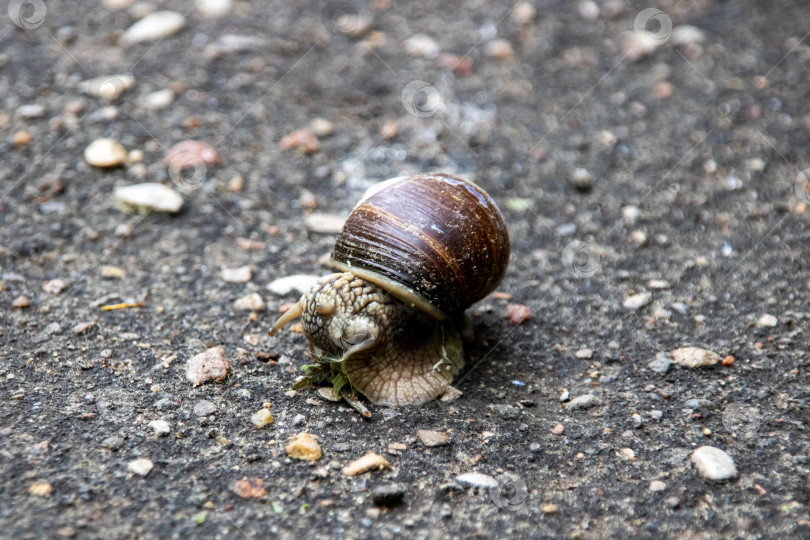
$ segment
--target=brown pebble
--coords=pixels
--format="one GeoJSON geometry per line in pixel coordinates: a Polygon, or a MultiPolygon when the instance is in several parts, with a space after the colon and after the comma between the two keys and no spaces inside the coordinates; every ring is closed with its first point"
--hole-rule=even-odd
{"type": "Polygon", "coordinates": [[[527,306],[520,304],[508,304],[506,311],[506,316],[511,324],[519,325],[531,318],[531,312],[527,306]]]}
{"type": "Polygon", "coordinates": [[[554,426],[551,431],[553,434],[558,435],[563,434],[565,429],[563,423],[562,425],[561,423],[554,426]]]}
{"type": "Polygon", "coordinates": [[[30,485],[28,491],[30,494],[38,496],[46,497],[50,497],[52,490],[52,484],[45,482],[38,482],[30,485]]]}
{"type": "Polygon", "coordinates": [[[12,309],[23,309],[29,307],[30,303],[27,297],[21,295],[14,300],[12,304],[12,309]]]}
{"type": "Polygon", "coordinates": [[[17,146],[27,146],[31,142],[32,138],[31,134],[25,131],[18,131],[13,136],[13,143],[17,146]]]}
{"type": "Polygon", "coordinates": [[[231,490],[239,496],[243,498],[260,498],[266,496],[267,492],[263,484],[263,480],[255,477],[244,477],[237,481],[231,486],[231,490]]]}
{"type": "Polygon", "coordinates": [[[352,462],[343,468],[343,474],[351,476],[374,470],[378,470],[391,469],[390,465],[384,457],[378,454],[371,452],[352,462]]]}
{"type": "Polygon", "coordinates": [[[281,150],[296,149],[308,155],[317,152],[320,146],[318,139],[312,130],[308,129],[300,129],[292,132],[281,139],[279,146],[281,150]]]}
{"type": "Polygon", "coordinates": [[[316,461],[322,457],[321,448],[313,436],[307,433],[299,433],[292,436],[285,448],[285,452],[291,457],[303,460],[312,461],[316,461]]]}
{"type": "Polygon", "coordinates": [[[202,353],[196,355],[189,360],[188,366],[186,372],[186,378],[196,386],[197,386],[209,380],[220,382],[224,381],[230,370],[230,363],[224,352],[223,346],[217,346],[209,349],[202,353]]]}
{"type": "Polygon", "coordinates": [[[733,365],[735,360],[733,356],[729,355],[722,360],[722,365],[728,367],[733,365]]]}
{"type": "Polygon", "coordinates": [[[421,442],[427,447],[431,447],[442,446],[450,444],[451,438],[445,433],[429,430],[418,430],[417,435],[421,442]]]}

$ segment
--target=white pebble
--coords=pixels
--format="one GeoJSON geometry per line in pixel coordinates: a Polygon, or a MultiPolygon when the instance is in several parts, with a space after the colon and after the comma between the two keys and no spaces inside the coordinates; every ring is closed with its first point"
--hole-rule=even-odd
{"type": "Polygon", "coordinates": [[[261,296],[257,293],[252,293],[237,299],[234,303],[234,308],[243,311],[263,311],[266,309],[266,305],[261,296]]]}
{"type": "Polygon", "coordinates": [[[689,368],[693,368],[717,364],[721,359],[719,355],[711,351],[705,349],[694,347],[684,347],[673,350],[671,353],[674,363],[681,366],[689,368]]]}
{"type": "Polygon", "coordinates": [[[171,427],[169,423],[165,420],[159,420],[161,419],[149,422],[149,427],[154,431],[156,435],[161,436],[168,435],[171,431],[171,427]]]}
{"type": "Polygon", "coordinates": [[[297,274],[277,279],[267,285],[267,289],[278,296],[285,296],[294,291],[302,294],[310,290],[318,281],[320,277],[316,275],[297,274]]]}
{"type": "Polygon", "coordinates": [[[40,117],[45,114],[45,106],[38,104],[26,104],[18,107],[16,111],[18,116],[24,119],[32,119],[40,117]]]}
{"type": "Polygon", "coordinates": [[[92,97],[100,99],[109,102],[115,101],[127,90],[133,87],[135,83],[135,79],[132,75],[126,74],[115,74],[99,76],[79,83],[79,90],[92,97]]]}
{"type": "Polygon", "coordinates": [[[304,223],[309,231],[316,233],[329,234],[333,234],[341,232],[347,217],[340,215],[320,213],[315,212],[308,215],[304,218],[304,223]]]}
{"type": "Polygon", "coordinates": [[[123,211],[131,213],[142,213],[150,210],[163,212],[176,213],[182,208],[184,202],[182,196],[170,188],[162,184],[154,183],[144,183],[116,188],[114,198],[116,206],[123,211]]]}
{"type": "Polygon", "coordinates": [[[499,485],[496,479],[490,476],[480,473],[464,473],[455,478],[456,482],[463,486],[486,488],[497,488],[499,485]]]}
{"type": "Polygon", "coordinates": [[[568,410],[573,410],[589,408],[599,404],[600,401],[599,398],[594,395],[589,393],[575,398],[570,401],[567,406],[568,410]]]}
{"type": "Polygon", "coordinates": [[[227,14],[231,10],[232,4],[232,0],[197,0],[196,5],[198,12],[205,17],[210,18],[217,18],[227,14]]]}
{"type": "Polygon", "coordinates": [[[151,110],[163,108],[171,104],[174,99],[174,92],[169,89],[163,89],[151,93],[143,97],[141,101],[142,105],[151,110]]]}
{"type": "Polygon", "coordinates": [[[105,138],[95,140],[86,147],[84,151],[84,158],[90,165],[103,168],[119,166],[125,163],[127,158],[127,151],[122,145],[113,139],[105,138]]]}
{"type": "Polygon", "coordinates": [[[439,47],[436,41],[425,34],[420,33],[412,36],[404,41],[405,52],[414,57],[422,57],[428,59],[433,59],[437,57],[439,52],[439,47]]]}
{"type": "Polygon", "coordinates": [[[691,25],[678,25],[672,31],[670,37],[672,44],[677,45],[684,45],[701,43],[705,41],[706,37],[704,32],[700,29],[691,25]]]}
{"type": "Polygon", "coordinates": [[[128,467],[129,472],[142,477],[148,475],[152,469],[154,465],[152,461],[148,459],[144,458],[140,458],[133,461],[129,462],[128,467]]]}
{"type": "Polygon", "coordinates": [[[727,453],[718,448],[710,446],[703,446],[698,448],[692,453],[691,460],[696,467],[700,475],[706,480],[719,482],[737,477],[738,472],[733,460],[727,453]]]}
{"type": "Polygon", "coordinates": [[[757,320],[757,326],[761,328],[766,328],[773,327],[777,326],[778,322],[776,317],[770,314],[764,314],[757,320]]]}
{"type": "Polygon", "coordinates": [[[641,308],[645,306],[650,302],[652,298],[652,294],[646,291],[644,292],[626,296],[623,301],[623,306],[625,309],[636,310],[641,308]]]}
{"type": "Polygon", "coordinates": [[[121,39],[121,44],[125,45],[147,41],[154,41],[171,35],[182,29],[185,24],[185,18],[182,14],[171,11],[157,11],[147,15],[142,19],[133,24],[124,34],[121,39]]]}

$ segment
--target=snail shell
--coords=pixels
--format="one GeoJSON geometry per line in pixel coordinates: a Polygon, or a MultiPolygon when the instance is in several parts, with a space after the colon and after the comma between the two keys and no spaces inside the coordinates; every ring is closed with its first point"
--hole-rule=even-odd
{"type": "Polygon", "coordinates": [[[329,262],[336,268],[349,272],[377,285],[405,303],[421,311],[435,320],[443,320],[449,315],[458,314],[494,290],[503,278],[507,268],[510,252],[509,236],[503,218],[494,201],[479,186],[457,177],[438,173],[396,178],[380,184],[355,207],[337,240],[329,262]]]}

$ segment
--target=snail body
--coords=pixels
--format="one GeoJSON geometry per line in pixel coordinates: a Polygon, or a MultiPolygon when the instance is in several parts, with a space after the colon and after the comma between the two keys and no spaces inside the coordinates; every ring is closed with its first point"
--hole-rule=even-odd
{"type": "Polygon", "coordinates": [[[372,403],[393,406],[420,404],[442,395],[464,364],[463,344],[459,327],[464,319],[464,310],[494,290],[505,275],[509,257],[509,239],[504,220],[494,202],[481,188],[458,177],[442,174],[425,174],[392,179],[375,186],[354,209],[338,237],[329,264],[341,272],[325,276],[271,327],[271,335],[299,315],[315,362],[304,381],[312,384],[330,380],[337,392],[348,383],[352,389],[366,396],[372,403]]]}

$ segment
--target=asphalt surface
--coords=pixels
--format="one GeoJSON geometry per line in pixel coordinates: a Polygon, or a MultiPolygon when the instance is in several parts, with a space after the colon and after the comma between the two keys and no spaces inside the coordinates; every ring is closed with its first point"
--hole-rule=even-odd
{"type": "Polygon", "coordinates": [[[221,17],[203,13],[193,2],[30,2],[10,2],[0,21],[0,537],[17,538],[345,537],[350,538],[539,537],[798,538],[810,536],[808,337],[810,210],[810,144],[810,13],[802,1],[534,2],[535,14],[510,2],[344,3],[236,1],[221,17]],[[511,234],[513,259],[499,292],[470,309],[479,338],[454,384],[463,394],[457,400],[401,409],[374,408],[368,421],[344,403],[325,402],[312,390],[287,393],[308,357],[301,334],[266,335],[281,306],[298,298],[269,292],[266,285],[286,275],[328,273],[318,260],[333,246],[335,234],[312,232],[311,213],[346,216],[367,186],[386,178],[425,171],[447,171],[480,183],[501,206],[511,234]],[[184,196],[180,213],[127,214],[114,205],[114,188],[144,182],[164,183],[184,196]],[[209,143],[222,158],[185,176],[171,175],[163,159],[172,145],[190,139],[209,143]],[[194,386],[185,379],[187,361],[214,345],[222,347],[232,366],[227,380],[194,386]],[[163,38],[128,44],[123,32],[154,9],[184,14],[183,27],[163,38]],[[689,459],[704,444],[720,448],[733,459],[738,475],[721,483],[705,480],[689,459]],[[82,153],[93,140],[114,138],[130,153],[127,163],[107,170],[89,165],[82,153]],[[299,431],[317,436],[324,457],[312,463],[286,456],[285,445],[299,431]],[[725,361],[705,367],[668,366],[673,350],[688,346],[710,350],[725,361]],[[392,468],[348,477],[342,468],[370,451],[385,456],[392,468]],[[285,149],[283,138],[318,119],[318,149],[285,149]],[[113,77],[116,94],[125,75],[135,79],[118,97],[82,88],[82,80],[113,77]],[[261,295],[268,309],[252,314],[233,305],[251,292],[261,295]],[[416,436],[419,429],[449,434],[449,445],[428,447],[416,436]],[[484,473],[497,487],[471,487],[456,479],[464,473],[484,473]],[[532,318],[515,325],[505,315],[508,303],[526,305],[532,318]],[[223,268],[251,267],[248,282],[225,281],[223,268]],[[275,422],[259,429],[249,419],[268,403],[275,422]],[[587,408],[571,407],[569,399],[593,395],[587,408]],[[137,475],[139,458],[152,462],[148,475],[137,475]]]}

